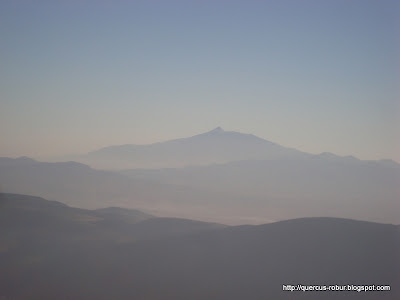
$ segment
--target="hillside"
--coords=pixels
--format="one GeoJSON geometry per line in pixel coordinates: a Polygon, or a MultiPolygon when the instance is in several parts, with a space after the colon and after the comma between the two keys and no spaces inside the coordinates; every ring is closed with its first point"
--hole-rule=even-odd
{"type": "Polygon", "coordinates": [[[125,231],[100,221],[93,211],[77,210],[61,204],[27,196],[3,194],[1,199],[0,236],[0,296],[6,299],[183,299],[191,300],[204,299],[305,299],[363,299],[398,299],[400,234],[399,226],[332,218],[309,218],[284,221],[265,225],[228,227],[185,220],[176,220],[152,218],[133,224],[125,231]],[[392,290],[383,292],[296,292],[282,291],[282,284],[345,285],[350,284],[359,285],[364,284],[391,285],[392,290]],[[140,237],[125,239],[139,226],[151,228],[151,233],[145,233],[140,237]],[[101,239],[94,235],[96,226],[101,226],[101,239]],[[164,233],[171,226],[175,228],[172,235],[164,233]],[[164,230],[163,235],[153,234],[164,230]],[[178,228],[186,233],[176,233],[178,228]]]}

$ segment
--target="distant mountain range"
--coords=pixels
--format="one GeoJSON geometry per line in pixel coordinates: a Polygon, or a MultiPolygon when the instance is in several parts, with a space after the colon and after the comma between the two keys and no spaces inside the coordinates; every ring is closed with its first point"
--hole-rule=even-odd
{"type": "Polygon", "coordinates": [[[378,222],[400,224],[400,189],[400,166],[392,161],[364,161],[349,157],[341,157],[330,154],[321,154],[263,160],[249,160],[204,166],[148,170],[144,169],[127,170],[118,172],[97,170],[76,162],[49,163],[36,161],[28,158],[0,158],[0,190],[4,192],[35,195],[58,201],[81,208],[102,208],[110,206],[118,206],[128,208],[138,208],[157,215],[181,217],[230,224],[258,224],[290,218],[323,216],[350,218],[378,222]]]}
{"type": "Polygon", "coordinates": [[[400,231],[399,226],[333,218],[312,218],[298,219],[257,226],[237,226],[233,227],[181,219],[159,218],[134,210],[128,210],[114,207],[100,210],[88,210],[72,208],[60,203],[35,197],[12,194],[0,194],[0,299],[28,300],[45,299],[113,299],[117,300],[134,299],[236,300],[249,299],[361,299],[366,300],[399,299],[400,231]],[[391,291],[360,292],[354,291],[297,292],[283,291],[283,285],[299,285],[391,285],[391,291]]]}
{"type": "MultiPolygon", "coordinates": [[[[129,208],[139,208],[166,216],[185,217],[214,221],[221,221],[221,214],[215,215],[207,206],[220,199],[219,195],[200,189],[153,182],[146,179],[133,179],[128,176],[109,171],[95,170],[86,165],[74,162],[61,162],[57,163],[39,162],[29,158],[23,157],[17,159],[7,158],[0,158],[0,191],[10,193],[18,193],[38,196],[59,201],[76,207],[93,209],[114,206],[129,208]]],[[[233,214],[229,222],[236,218],[233,214]]]]}
{"type": "Polygon", "coordinates": [[[68,160],[78,161],[100,169],[110,169],[114,170],[118,169],[141,168],[172,168],[196,165],[205,165],[235,161],[253,159],[274,159],[290,157],[304,157],[309,155],[298,150],[287,148],[252,135],[229,131],[225,131],[219,127],[208,132],[190,137],[177,139],[148,145],[128,145],[112,146],[104,148],[91,152],[86,155],[74,156],[68,158],[68,160]]]}
{"type": "Polygon", "coordinates": [[[288,157],[280,159],[239,161],[222,164],[171,169],[173,168],[153,170],[136,169],[119,172],[136,180],[147,180],[156,184],[168,184],[205,191],[214,194],[224,195],[219,202],[230,203],[232,209],[237,205],[237,211],[241,210],[243,214],[250,214],[274,216],[280,219],[311,216],[326,216],[352,218],[371,221],[400,223],[400,189],[400,165],[391,161],[364,161],[349,157],[341,157],[331,154],[324,154],[301,157],[288,157]]]}
{"type": "Polygon", "coordinates": [[[156,215],[180,217],[230,224],[258,224],[292,218],[324,216],[349,218],[377,222],[400,224],[400,218],[400,165],[391,160],[365,161],[350,156],[342,157],[329,153],[314,155],[283,147],[252,135],[227,131],[217,128],[212,131],[191,137],[143,146],[129,145],[108,147],[77,158],[86,161],[95,167],[105,167],[126,170],[102,171],[77,162],[39,162],[26,157],[16,158],[0,158],[0,191],[40,196],[82,208],[101,208],[112,206],[141,209],[156,215]],[[171,166],[166,168],[153,169],[158,166],[171,166]],[[128,166],[143,167],[133,169],[128,166]]]}

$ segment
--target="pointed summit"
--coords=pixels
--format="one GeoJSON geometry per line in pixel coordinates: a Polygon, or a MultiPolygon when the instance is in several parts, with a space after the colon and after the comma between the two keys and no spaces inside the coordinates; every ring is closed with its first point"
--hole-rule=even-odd
{"type": "Polygon", "coordinates": [[[220,127],[218,127],[212,130],[208,132],[210,133],[222,133],[225,131],[220,127]]]}

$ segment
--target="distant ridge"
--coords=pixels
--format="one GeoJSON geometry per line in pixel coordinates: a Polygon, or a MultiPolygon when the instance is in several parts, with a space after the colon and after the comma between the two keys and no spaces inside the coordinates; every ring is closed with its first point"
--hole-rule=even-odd
{"type": "MultiPolygon", "coordinates": [[[[179,138],[150,144],[140,145],[134,144],[112,145],[81,155],[68,156],[58,159],[62,161],[77,161],[97,169],[110,170],[143,169],[178,168],[193,166],[205,166],[215,164],[221,164],[246,160],[270,160],[316,158],[342,161],[355,162],[360,160],[353,156],[341,156],[328,152],[317,154],[306,153],[293,148],[285,147],[251,134],[232,131],[228,131],[219,126],[212,130],[189,137],[179,138]]],[[[386,160],[380,160],[388,165],[400,165],[394,161],[385,159],[386,160]]]]}
{"type": "Polygon", "coordinates": [[[206,165],[218,163],[225,163],[233,161],[253,159],[277,159],[285,157],[296,157],[308,155],[298,150],[284,147],[250,134],[246,134],[232,131],[226,131],[221,127],[217,127],[210,131],[189,137],[176,139],[145,145],[136,145],[130,144],[105,147],[87,154],[75,157],[73,159],[99,169],[108,169],[112,170],[121,169],[143,168],[147,169],[180,167],[206,165]]]}
{"type": "MultiPolygon", "coordinates": [[[[288,151],[284,148],[252,136],[236,133],[224,132],[220,133],[226,146],[226,134],[236,136],[260,143],[264,149],[283,151],[287,154],[274,159],[252,159],[181,168],[147,169],[133,169],[116,172],[97,170],[81,163],[71,162],[52,163],[35,161],[28,158],[0,158],[0,191],[40,196],[82,208],[102,208],[110,206],[119,206],[129,208],[139,208],[157,214],[231,224],[257,224],[297,217],[322,216],[341,217],[380,222],[400,223],[400,206],[399,197],[400,165],[390,160],[372,161],[365,161],[350,157],[342,157],[331,154],[313,155],[288,151]]],[[[174,145],[164,144],[167,149],[183,148],[191,152],[190,148],[194,143],[189,137],[180,141],[170,141],[174,145]]],[[[203,139],[208,143],[215,134],[201,137],[194,136],[195,143],[203,144],[203,139]]],[[[218,152],[218,143],[211,142],[215,147],[210,153],[218,152]]]]}

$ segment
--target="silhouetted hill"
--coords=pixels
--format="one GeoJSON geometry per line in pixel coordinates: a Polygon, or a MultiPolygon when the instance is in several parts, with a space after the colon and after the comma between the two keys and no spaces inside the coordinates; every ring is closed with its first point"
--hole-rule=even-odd
{"type": "Polygon", "coordinates": [[[150,239],[156,236],[158,237],[191,233],[212,229],[225,227],[225,225],[175,218],[159,218],[137,210],[114,207],[94,210],[90,210],[71,207],[56,201],[49,201],[39,197],[25,195],[1,193],[0,196],[0,225],[4,228],[13,228],[24,231],[33,231],[43,229],[50,233],[53,230],[64,230],[64,240],[69,236],[74,239],[77,234],[86,234],[91,233],[92,236],[104,237],[115,239],[116,236],[111,237],[108,235],[119,235],[122,233],[126,234],[125,239],[132,241],[139,239],[150,239]],[[68,232],[69,228],[73,231],[68,232]]]}
{"type": "Polygon", "coordinates": [[[182,138],[163,142],[146,145],[130,145],[110,146],[91,152],[86,155],[71,157],[72,160],[79,161],[97,168],[106,169],[151,168],[180,167],[192,165],[207,165],[211,164],[250,159],[274,159],[286,157],[291,157],[306,156],[307,154],[297,150],[284,147],[253,135],[230,131],[225,131],[219,127],[211,131],[186,138],[182,138]]]}
{"type": "Polygon", "coordinates": [[[152,218],[129,226],[130,230],[120,232],[96,219],[82,219],[82,216],[90,216],[93,211],[79,210],[33,197],[2,194],[1,202],[0,251],[0,297],[7,299],[191,299],[355,299],[399,299],[399,276],[400,235],[399,226],[332,218],[309,218],[284,221],[265,225],[226,227],[187,220],[164,219],[152,218]],[[391,292],[297,292],[281,291],[284,284],[325,285],[391,285],[391,292]],[[152,238],[123,239],[129,231],[150,229],[152,238]],[[152,235],[169,227],[175,227],[173,235],[152,235]],[[93,234],[98,224],[102,224],[103,238],[94,238],[93,234]],[[55,225],[60,219],[65,223],[79,225],[78,230],[68,227],[55,225]],[[67,217],[61,218],[63,209],[67,217]],[[84,231],[82,226],[91,224],[84,231]],[[33,217],[41,212],[41,218],[33,217]],[[178,234],[176,229],[186,231],[178,234]],[[18,214],[24,212],[24,219],[18,214]],[[204,228],[197,231],[202,223],[204,228]],[[195,231],[190,233],[189,227],[195,231]],[[78,221],[74,216],[79,215],[78,221]]]}

